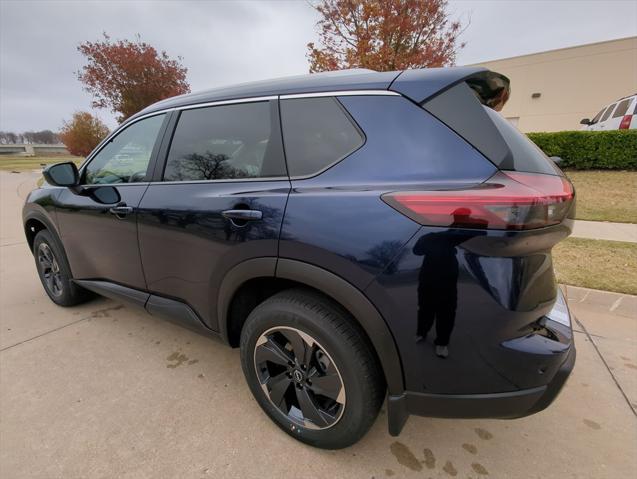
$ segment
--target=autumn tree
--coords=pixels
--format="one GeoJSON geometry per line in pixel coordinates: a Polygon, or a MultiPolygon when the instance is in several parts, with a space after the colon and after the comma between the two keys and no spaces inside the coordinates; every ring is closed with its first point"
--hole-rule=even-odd
{"type": "Polygon", "coordinates": [[[109,133],[108,127],[97,117],[88,112],[76,112],[70,122],[65,122],[58,136],[72,155],[81,156],[87,156],[109,133]]]}
{"type": "Polygon", "coordinates": [[[456,50],[465,46],[457,40],[463,29],[460,22],[451,20],[447,8],[447,0],[323,0],[313,6],[322,17],[317,24],[320,42],[320,47],[312,43],[307,44],[310,73],[351,68],[367,68],[379,71],[403,70],[409,68],[452,66],[455,62],[456,50]]]}
{"type": "Polygon", "coordinates": [[[86,58],[88,62],[78,73],[79,80],[85,85],[85,89],[94,96],[93,107],[106,108],[119,115],[117,119],[121,122],[150,104],[169,97],[190,92],[190,88],[186,79],[187,69],[181,65],[181,57],[172,60],[164,50],[160,52],[138,37],[134,41],[124,40],[112,41],[108,35],[104,32],[104,40],[95,42],[85,42],[77,48],[86,58]]]}

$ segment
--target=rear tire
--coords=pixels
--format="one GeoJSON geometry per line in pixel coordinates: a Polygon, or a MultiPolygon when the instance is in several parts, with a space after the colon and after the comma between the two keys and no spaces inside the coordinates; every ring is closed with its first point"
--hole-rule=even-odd
{"type": "Polygon", "coordinates": [[[245,377],[256,400],[267,415],[284,431],[298,440],[318,448],[335,449],[346,447],[358,441],[369,429],[377,416],[384,397],[385,386],[379,363],[372,346],[362,330],[339,305],[311,290],[293,289],[276,294],[256,307],[248,317],[241,333],[241,361],[245,377]]]}
{"type": "Polygon", "coordinates": [[[84,302],[90,298],[91,294],[86,290],[80,287],[73,282],[69,265],[65,254],[63,250],[54,239],[50,232],[46,230],[41,230],[35,235],[33,246],[33,250],[37,271],[45,291],[51,300],[58,305],[67,307],[76,305],[84,302]]]}

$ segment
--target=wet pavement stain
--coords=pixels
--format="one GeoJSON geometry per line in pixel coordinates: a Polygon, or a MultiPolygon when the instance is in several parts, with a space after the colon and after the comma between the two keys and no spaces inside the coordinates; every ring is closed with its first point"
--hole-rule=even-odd
{"type": "Polygon", "coordinates": [[[204,375],[203,374],[199,374],[198,377],[198,378],[203,379],[204,377],[204,375]]]}
{"type": "Polygon", "coordinates": [[[486,430],[481,428],[475,428],[474,430],[479,437],[484,440],[489,440],[493,438],[493,434],[486,430]]]}
{"type": "Polygon", "coordinates": [[[601,429],[601,425],[598,423],[594,421],[587,419],[583,419],[583,422],[592,429],[599,430],[601,429]]]}
{"type": "Polygon", "coordinates": [[[482,475],[489,475],[489,474],[485,467],[479,463],[472,463],[472,468],[477,474],[482,475]]]}
{"type": "Polygon", "coordinates": [[[177,352],[173,352],[173,353],[169,355],[166,359],[168,361],[172,362],[172,364],[167,364],[166,367],[169,368],[176,368],[180,366],[185,362],[188,361],[188,357],[185,354],[177,352]]]}
{"type": "Polygon", "coordinates": [[[461,445],[463,449],[471,454],[477,454],[477,448],[475,445],[467,443],[465,443],[461,445]]]}
{"type": "Polygon", "coordinates": [[[398,462],[404,466],[414,471],[422,471],[422,465],[420,462],[410,450],[407,446],[400,442],[396,441],[390,445],[390,449],[391,453],[395,456],[398,462]]]}
{"type": "Polygon", "coordinates": [[[458,472],[454,466],[451,461],[446,461],[445,466],[444,464],[443,471],[445,472],[449,475],[454,477],[457,476],[458,472]]]}
{"type": "Polygon", "coordinates": [[[629,368],[633,369],[637,369],[637,366],[631,363],[625,363],[624,365],[629,368]]]}
{"type": "Polygon", "coordinates": [[[197,363],[200,361],[197,359],[193,359],[188,361],[188,365],[192,365],[197,363]]]}
{"type": "Polygon", "coordinates": [[[430,449],[425,448],[424,451],[424,455],[425,459],[424,463],[428,469],[434,469],[436,461],[435,457],[433,453],[430,449]]]}
{"type": "Polygon", "coordinates": [[[162,342],[160,341],[156,341],[155,344],[158,345],[162,342]]]}
{"type": "Polygon", "coordinates": [[[389,469],[385,469],[385,475],[388,477],[394,476],[395,474],[395,472],[393,470],[389,469]]]}
{"type": "Polygon", "coordinates": [[[99,310],[93,311],[90,313],[90,317],[93,318],[101,318],[110,317],[110,312],[112,311],[116,311],[124,308],[124,305],[117,305],[117,306],[106,308],[99,310]]]}

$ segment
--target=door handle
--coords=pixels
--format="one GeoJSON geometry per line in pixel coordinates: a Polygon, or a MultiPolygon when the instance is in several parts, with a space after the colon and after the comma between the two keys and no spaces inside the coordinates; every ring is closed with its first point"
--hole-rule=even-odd
{"type": "Polygon", "coordinates": [[[117,217],[117,218],[122,219],[127,215],[133,212],[134,208],[129,206],[123,205],[119,205],[117,206],[109,208],[109,212],[117,217]]]}
{"type": "Polygon", "coordinates": [[[226,210],[221,213],[223,217],[233,220],[251,221],[256,220],[262,220],[262,212],[258,210],[245,210],[241,209],[239,210],[226,210]]]}

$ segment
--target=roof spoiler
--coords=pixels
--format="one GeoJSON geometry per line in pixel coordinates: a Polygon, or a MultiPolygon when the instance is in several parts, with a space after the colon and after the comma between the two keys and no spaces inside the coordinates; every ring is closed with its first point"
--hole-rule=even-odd
{"type": "Polygon", "coordinates": [[[482,67],[454,67],[450,68],[433,68],[406,70],[400,73],[388,88],[402,94],[418,104],[422,104],[441,93],[459,83],[465,81],[474,92],[481,103],[499,112],[510,96],[510,80],[505,76],[482,67]]]}

